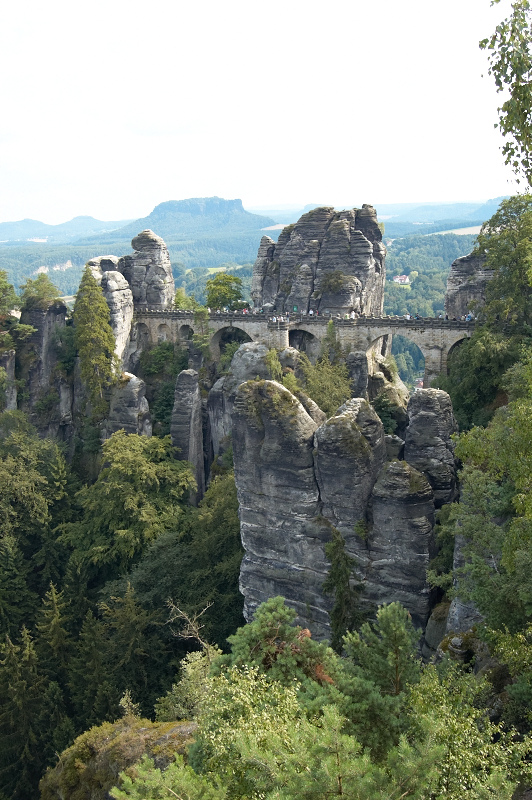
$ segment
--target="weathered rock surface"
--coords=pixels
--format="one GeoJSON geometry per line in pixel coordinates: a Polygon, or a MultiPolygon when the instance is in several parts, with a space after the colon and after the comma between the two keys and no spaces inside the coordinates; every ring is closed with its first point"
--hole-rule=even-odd
{"type": "Polygon", "coordinates": [[[393,461],[384,466],[373,489],[372,496],[372,523],[368,538],[369,562],[364,581],[364,601],[377,605],[397,600],[410,611],[414,625],[424,628],[430,613],[429,588],[426,582],[426,571],[429,561],[435,554],[433,493],[426,477],[404,461],[393,461]]]}
{"type": "Polygon", "coordinates": [[[435,552],[434,531],[435,491],[441,502],[454,492],[454,461],[449,435],[455,429],[448,395],[436,390],[425,390],[411,406],[413,417],[410,428],[411,457],[427,469],[425,474],[410,463],[398,460],[404,442],[398,437],[384,435],[382,423],[368,402],[360,397],[349,400],[334,416],[319,425],[296,398],[276,381],[248,380],[237,389],[232,416],[235,472],[240,508],[242,540],[246,552],[239,582],[245,598],[245,614],[249,620],[259,603],[279,593],[297,610],[300,620],[319,638],[329,638],[330,598],[324,597],[322,586],[330,566],[324,554],[325,543],[330,540],[331,527],[337,528],[344,538],[346,553],[355,559],[354,579],[363,586],[362,601],[370,606],[399,600],[410,612],[416,625],[424,628],[430,613],[430,591],[426,581],[426,569],[435,552]]]}
{"type": "Polygon", "coordinates": [[[322,513],[344,536],[348,550],[357,549],[357,538],[353,530],[357,522],[364,521],[368,502],[377,477],[385,461],[386,449],[382,423],[369,403],[363,399],[355,398],[346,403],[315,432],[315,468],[322,504],[322,513]]]}
{"type": "MultiPolygon", "coordinates": [[[[459,596],[455,596],[451,602],[447,619],[446,629],[446,633],[460,633],[468,631],[474,626],[482,622],[482,616],[472,601],[464,601],[459,596]]],[[[464,548],[466,543],[464,537],[456,534],[453,559],[453,573],[456,574],[457,570],[463,567],[465,563],[464,548]]]]}
{"type": "Polygon", "coordinates": [[[486,285],[493,276],[493,270],[486,268],[484,257],[470,254],[455,260],[452,264],[448,279],[444,304],[446,314],[450,319],[459,318],[469,312],[473,303],[482,306],[485,300],[486,285]]]}
{"type": "Polygon", "coordinates": [[[368,399],[368,386],[369,370],[368,357],[366,351],[351,351],[346,358],[346,364],[351,381],[351,386],[352,396],[368,399]]]}
{"type": "Polygon", "coordinates": [[[172,415],[171,420],[171,432],[172,444],[179,449],[179,458],[188,461],[192,464],[198,491],[190,493],[190,499],[193,504],[197,504],[203,497],[205,490],[204,450],[203,443],[202,402],[197,371],[190,369],[179,373],[176,382],[172,415]]]}
{"type": "Polygon", "coordinates": [[[162,310],[171,309],[175,293],[175,289],[170,260],[167,248],[163,240],[149,229],[138,234],[131,242],[132,246],[135,251],[132,255],[127,255],[120,258],[117,268],[124,276],[128,282],[132,292],[135,306],[139,308],[146,307],[162,310]]]}
{"type": "Polygon", "coordinates": [[[236,351],[231,363],[230,374],[219,379],[209,393],[207,404],[214,455],[218,455],[223,449],[223,442],[228,440],[231,435],[232,425],[231,418],[236,390],[241,383],[254,378],[271,379],[270,371],[265,360],[269,349],[264,345],[253,343],[245,343],[236,351]]]}
{"type": "Polygon", "coordinates": [[[16,410],[17,406],[17,390],[15,380],[15,350],[8,350],[0,354],[0,367],[4,369],[6,373],[5,393],[5,397],[0,399],[0,408],[3,410],[16,410]]]}
{"type": "Polygon", "coordinates": [[[66,441],[72,432],[72,388],[65,380],[58,368],[57,353],[54,343],[55,335],[66,325],[67,307],[59,300],[44,310],[35,308],[21,314],[21,323],[33,326],[36,330],[23,344],[19,351],[18,358],[19,379],[23,380],[27,391],[27,397],[20,406],[23,411],[29,413],[31,421],[37,428],[41,435],[56,437],[66,441]]]}
{"type": "Polygon", "coordinates": [[[145,382],[133,374],[124,372],[120,382],[112,391],[109,414],[104,427],[104,435],[107,439],[115,432],[123,428],[126,433],[151,436],[152,430],[148,402],[145,396],[145,382]]]}
{"type": "Polygon", "coordinates": [[[434,389],[423,389],[414,393],[409,402],[408,407],[409,424],[406,431],[404,458],[411,465],[420,471],[425,473],[433,489],[435,502],[437,508],[454,500],[457,492],[456,477],[456,463],[454,457],[454,444],[451,439],[451,435],[459,430],[454,417],[450,397],[446,392],[434,389]]]}
{"type": "Polygon", "coordinates": [[[352,310],[364,314],[380,314],[382,309],[385,274],[384,262],[386,253],[375,210],[371,206],[365,205],[360,209],[337,212],[331,207],[318,208],[303,215],[298,222],[283,229],[276,244],[268,237],[263,237],[254,267],[251,294],[256,307],[271,306],[281,312],[296,307],[301,312],[328,310],[332,313],[346,313],[352,310]]]}
{"type": "Polygon", "coordinates": [[[329,636],[329,620],[330,600],[324,597],[321,588],[329,567],[324,550],[325,543],[330,537],[329,527],[320,522],[319,493],[314,471],[313,453],[316,424],[295,397],[280,384],[272,381],[248,381],[240,386],[236,393],[233,414],[233,440],[235,472],[240,510],[242,540],[246,553],[241,566],[240,585],[245,598],[245,617],[250,619],[258,605],[270,597],[282,594],[297,611],[300,621],[310,628],[314,636],[322,638],[329,636]]]}
{"type": "Polygon", "coordinates": [[[130,335],[131,325],[134,311],[132,291],[123,275],[117,271],[106,270],[102,273],[101,286],[110,311],[110,322],[115,339],[115,352],[119,362],[123,362],[130,335]]]}

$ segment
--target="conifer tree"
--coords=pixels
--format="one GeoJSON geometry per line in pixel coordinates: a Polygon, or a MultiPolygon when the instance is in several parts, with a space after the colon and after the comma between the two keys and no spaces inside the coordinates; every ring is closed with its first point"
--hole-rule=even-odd
{"type": "Polygon", "coordinates": [[[86,387],[93,417],[100,420],[105,414],[108,406],[107,391],[115,381],[117,372],[117,362],[115,354],[115,341],[110,322],[110,312],[101,289],[88,266],[84,271],[77,294],[73,314],[80,363],[81,379],[86,387]]]}
{"type": "Polygon", "coordinates": [[[8,636],[0,652],[0,793],[13,800],[27,800],[36,796],[37,786],[43,767],[43,760],[41,748],[41,733],[39,729],[38,719],[41,708],[42,693],[46,686],[46,682],[39,673],[37,656],[29,632],[23,627],[20,644],[14,644],[8,636]]]}
{"type": "Polygon", "coordinates": [[[36,646],[42,672],[51,680],[55,680],[62,686],[66,684],[69,658],[71,651],[71,644],[68,633],[64,625],[65,603],[62,592],[58,592],[54,584],[50,582],[50,586],[45,596],[36,624],[37,633],[36,646]]]}
{"type": "Polygon", "coordinates": [[[0,541],[0,634],[12,637],[17,635],[23,623],[28,624],[32,619],[36,606],[37,598],[28,588],[26,579],[27,575],[27,569],[15,538],[6,534],[0,541]]]}

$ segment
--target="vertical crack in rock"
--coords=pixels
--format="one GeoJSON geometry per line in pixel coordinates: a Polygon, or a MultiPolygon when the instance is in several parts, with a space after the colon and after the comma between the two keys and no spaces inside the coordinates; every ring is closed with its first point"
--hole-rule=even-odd
{"type": "Polygon", "coordinates": [[[191,462],[197,485],[197,491],[190,494],[190,501],[196,505],[203,497],[205,490],[205,479],[203,449],[203,435],[202,402],[197,372],[189,368],[179,373],[176,380],[173,410],[171,420],[171,434],[172,444],[179,449],[179,458],[191,462]]]}
{"type": "Polygon", "coordinates": [[[446,503],[453,502],[457,495],[456,464],[454,456],[454,444],[450,436],[458,431],[458,426],[454,417],[451,400],[446,392],[434,389],[424,389],[415,392],[410,399],[407,410],[409,422],[406,432],[404,457],[407,462],[420,471],[426,474],[434,492],[435,502],[437,509],[446,503]]]}
{"type": "Polygon", "coordinates": [[[328,526],[320,522],[321,506],[314,468],[314,435],[317,425],[294,396],[278,382],[258,380],[241,384],[236,393],[233,411],[233,440],[236,484],[239,498],[242,542],[246,552],[241,566],[240,587],[245,598],[244,613],[250,619],[258,605],[273,596],[282,595],[297,612],[300,622],[308,626],[316,638],[330,637],[329,613],[332,602],[322,594],[322,586],[329,568],[324,549],[325,542],[331,538],[328,526]]]}
{"type": "Polygon", "coordinates": [[[404,461],[393,461],[385,464],[374,486],[371,499],[372,523],[369,538],[369,556],[371,564],[365,580],[363,600],[374,605],[399,601],[411,614],[414,625],[424,628],[430,613],[430,591],[426,581],[426,571],[429,561],[435,554],[433,493],[426,477],[404,461]]]}

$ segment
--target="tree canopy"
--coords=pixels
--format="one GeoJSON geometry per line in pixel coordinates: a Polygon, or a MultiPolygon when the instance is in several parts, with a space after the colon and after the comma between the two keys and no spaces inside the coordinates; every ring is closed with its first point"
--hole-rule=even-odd
{"type": "Polygon", "coordinates": [[[240,306],[242,299],[242,280],[238,277],[224,272],[220,272],[213,278],[206,281],[206,292],[207,294],[206,305],[215,309],[220,309],[226,307],[232,310],[240,306]]]}

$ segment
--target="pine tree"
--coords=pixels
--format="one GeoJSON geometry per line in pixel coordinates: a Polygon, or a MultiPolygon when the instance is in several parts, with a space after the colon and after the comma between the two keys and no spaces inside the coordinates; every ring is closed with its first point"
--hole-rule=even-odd
{"type": "Polygon", "coordinates": [[[107,391],[115,381],[118,367],[115,352],[115,341],[110,322],[110,312],[101,289],[88,266],[84,271],[77,294],[73,314],[82,381],[86,387],[93,417],[100,420],[108,409],[107,391]]]}
{"type": "Polygon", "coordinates": [[[14,537],[7,535],[0,539],[0,634],[6,634],[11,637],[17,635],[23,623],[28,623],[33,617],[37,601],[37,597],[28,588],[26,579],[27,575],[27,568],[14,537]]]}
{"type": "Polygon", "coordinates": [[[43,761],[41,749],[41,735],[38,720],[42,707],[42,695],[47,683],[39,673],[37,655],[27,628],[22,628],[20,645],[14,644],[7,636],[0,655],[0,792],[13,800],[29,800],[36,796],[37,786],[43,767],[43,761]]]}
{"type": "Polygon", "coordinates": [[[68,665],[71,650],[71,644],[68,633],[64,624],[64,614],[66,605],[62,592],[58,592],[54,584],[50,582],[50,587],[43,600],[43,604],[38,617],[36,626],[37,632],[36,648],[39,656],[40,666],[43,673],[51,680],[57,681],[62,687],[66,684],[68,665]]]}

